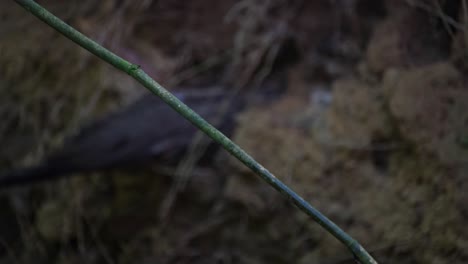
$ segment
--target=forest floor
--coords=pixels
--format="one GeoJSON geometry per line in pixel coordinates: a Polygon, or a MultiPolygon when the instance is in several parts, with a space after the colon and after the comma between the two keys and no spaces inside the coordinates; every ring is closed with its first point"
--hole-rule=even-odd
{"type": "MultiPolygon", "coordinates": [[[[352,0],[285,1],[281,0],[162,1],[67,1],[49,0],[42,3],[58,16],[112,50],[140,66],[168,89],[218,86],[244,93],[257,89],[267,89],[270,82],[286,87],[281,98],[267,104],[253,105],[239,115],[234,140],[271,171],[354,237],[382,263],[468,263],[468,179],[468,33],[468,4],[464,1],[434,0],[394,1],[352,0]]],[[[134,170],[112,170],[2,191],[0,195],[0,263],[354,263],[353,258],[339,242],[239,163],[220,150],[215,162],[205,166],[182,163],[191,155],[186,153],[177,167],[151,165],[134,170]],[[182,178],[177,171],[186,171],[182,178]]],[[[37,163],[85,124],[129,104],[146,92],[127,76],[106,65],[40,22],[11,1],[0,3],[0,170],[37,163]]]]}

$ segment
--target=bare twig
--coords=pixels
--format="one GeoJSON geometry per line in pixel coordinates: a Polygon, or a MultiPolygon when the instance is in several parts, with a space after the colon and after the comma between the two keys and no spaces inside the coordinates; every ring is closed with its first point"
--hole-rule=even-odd
{"type": "Polygon", "coordinates": [[[64,35],[68,38],[116,68],[125,72],[131,76],[149,90],[158,96],[167,104],[198,128],[205,133],[269,184],[297,206],[301,210],[308,215],[345,245],[360,262],[366,264],[373,264],[377,263],[372,257],[359,243],[295,192],[278,179],[270,172],[255,160],[246,152],[181,101],[149,76],[138,66],[127,61],[103,47],[68,25],[38,4],[31,0],[14,0],[34,15],[64,35]]]}

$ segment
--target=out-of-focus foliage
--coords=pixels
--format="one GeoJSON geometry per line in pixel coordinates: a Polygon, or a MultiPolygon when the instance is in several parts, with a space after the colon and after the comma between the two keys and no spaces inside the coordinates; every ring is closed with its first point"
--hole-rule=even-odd
{"type": "MultiPolygon", "coordinates": [[[[164,85],[182,84],[186,87],[218,84],[248,90],[264,79],[283,74],[287,75],[288,91],[283,98],[266,106],[253,106],[240,116],[235,139],[263,164],[360,241],[383,263],[463,263],[467,261],[468,235],[465,226],[468,220],[466,167],[467,109],[466,16],[468,9],[463,1],[373,1],[369,0],[335,1],[322,0],[306,1],[257,0],[189,1],[60,1],[42,1],[46,7],[86,34],[142,67],[164,85]]],[[[167,220],[158,218],[161,203],[170,192],[175,168],[158,167],[127,171],[96,172],[90,175],[2,193],[0,222],[1,260],[6,263],[118,263],[152,262],[165,263],[320,263],[354,263],[340,244],[284,201],[269,187],[257,180],[239,165],[220,156],[216,166],[196,167],[167,220]]],[[[102,63],[25,12],[11,0],[0,3],[0,143],[0,165],[2,169],[35,163],[84,124],[134,100],[143,91],[133,81],[102,63]]]]}

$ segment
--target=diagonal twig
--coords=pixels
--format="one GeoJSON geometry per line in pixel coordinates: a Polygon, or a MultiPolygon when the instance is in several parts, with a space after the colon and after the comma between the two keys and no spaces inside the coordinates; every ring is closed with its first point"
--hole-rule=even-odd
{"type": "Polygon", "coordinates": [[[283,194],[301,210],[309,216],[340,241],[348,247],[348,248],[359,261],[364,264],[374,264],[378,263],[372,257],[359,243],[306,201],[290,188],[278,179],[242,149],[190,108],[163,87],[149,76],[137,65],[131,63],[118,56],[76,30],[32,0],[14,0],[19,4],[34,15],[64,35],[68,38],[118,69],[124,71],[153,93],[155,94],[176,111],[219,144],[231,154],[243,163],[270,185],[283,194]]]}

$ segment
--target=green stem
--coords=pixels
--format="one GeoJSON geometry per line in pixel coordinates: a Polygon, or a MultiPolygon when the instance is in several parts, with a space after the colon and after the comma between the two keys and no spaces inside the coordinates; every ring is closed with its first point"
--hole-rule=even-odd
{"type": "Polygon", "coordinates": [[[34,15],[76,43],[108,63],[130,75],[149,90],[158,96],[166,103],[210,137],[215,141],[220,144],[232,155],[238,159],[269,184],[283,194],[299,208],[308,215],[339,240],[344,243],[360,262],[366,264],[373,264],[377,263],[370,255],[360,244],[312,206],[291,189],[279,180],[271,173],[256,161],[242,149],[181,101],[174,96],[149,76],[138,66],[127,61],[103,47],[79,32],[49,12],[41,6],[31,0],[14,0],[34,15]]]}

